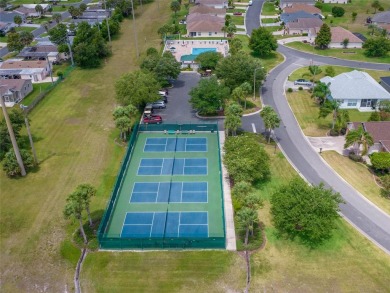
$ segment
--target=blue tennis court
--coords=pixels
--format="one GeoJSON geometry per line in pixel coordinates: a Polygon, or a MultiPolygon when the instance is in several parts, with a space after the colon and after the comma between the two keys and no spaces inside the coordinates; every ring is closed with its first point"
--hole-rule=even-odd
{"type": "Polygon", "coordinates": [[[196,137],[192,138],[148,138],[145,142],[144,148],[144,152],[207,152],[207,138],[203,137],[196,137]]]}
{"type": "Polygon", "coordinates": [[[207,182],[135,182],[134,184],[132,193],[130,199],[130,203],[208,203],[208,186],[207,182]]]}
{"type": "Polygon", "coordinates": [[[154,175],[152,176],[161,175],[208,175],[207,158],[145,158],[141,160],[138,170],[137,175],[154,175]]]}
{"type": "Polygon", "coordinates": [[[209,236],[208,227],[208,212],[128,212],[125,217],[121,233],[121,237],[149,238],[158,237],[156,238],[167,237],[187,237],[204,238],[209,236]]]}

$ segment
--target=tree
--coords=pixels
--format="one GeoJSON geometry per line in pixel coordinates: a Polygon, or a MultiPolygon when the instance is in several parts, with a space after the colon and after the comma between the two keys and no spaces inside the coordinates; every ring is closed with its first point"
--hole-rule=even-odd
{"type": "Polygon", "coordinates": [[[315,39],[315,45],[322,49],[326,49],[331,41],[331,34],[330,27],[325,23],[321,26],[320,30],[315,39]]]}
{"type": "Polygon", "coordinates": [[[328,66],[325,68],[325,72],[326,76],[334,77],[336,74],[334,67],[330,66],[328,66]]]}
{"type": "Polygon", "coordinates": [[[352,12],[351,17],[352,15],[352,21],[355,22],[357,16],[357,12],[352,12]]]}
{"type": "Polygon", "coordinates": [[[335,127],[335,124],[337,119],[338,113],[340,106],[340,102],[335,100],[328,100],[327,98],[321,106],[319,110],[319,117],[321,118],[325,118],[330,114],[332,114],[332,131],[335,127]]]}
{"type": "Polygon", "coordinates": [[[20,38],[20,34],[16,32],[11,32],[7,34],[8,49],[10,52],[14,51],[18,51],[22,50],[24,46],[21,42],[20,38]]]}
{"type": "Polygon", "coordinates": [[[380,2],[377,0],[376,0],[372,2],[371,7],[375,9],[374,14],[377,12],[375,11],[381,7],[381,6],[380,2]]]}
{"type": "Polygon", "coordinates": [[[17,15],[14,17],[14,23],[18,25],[19,27],[21,25],[23,21],[21,16],[17,15]]]}
{"type": "Polygon", "coordinates": [[[164,37],[168,34],[172,33],[173,32],[173,28],[172,25],[166,24],[164,25],[158,29],[158,35],[159,33],[162,39],[163,41],[164,39],[164,37]]]}
{"type": "MultiPolygon", "coordinates": [[[[12,177],[18,176],[21,175],[21,170],[18,163],[13,149],[11,148],[5,155],[3,162],[3,169],[7,175],[7,176],[12,177]]],[[[34,167],[34,160],[32,156],[27,150],[21,149],[20,148],[20,152],[24,166],[26,170],[27,171],[32,168],[34,167]]]]}
{"type": "Polygon", "coordinates": [[[313,90],[312,97],[316,97],[319,101],[320,104],[323,104],[324,102],[331,94],[329,86],[331,84],[326,84],[322,82],[319,82],[314,88],[313,90]]]}
{"type": "Polygon", "coordinates": [[[152,47],[149,47],[146,52],[147,56],[155,56],[157,55],[158,57],[159,53],[156,48],[152,47]]]}
{"type": "MultiPolygon", "coordinates": [[[[320,74],[322,71],[322,69],[317,65],[310,65],[308,68],[309,70],[312,81],[314,82],[315,80],[316,75],[320,74]]],[[[305,74],[302,76],[308,75],[309,75],[309,74],[305,74]]]]}
{"type": "Polygon", "coordinates": [[[155,69],[160,59],[160,56],[158,55],[147,55],[142,61],[141,65],[140,63],[140,68],[144,70],[146,70],[150,72],[154,72],[155,69]]]}
{"type": "Polygon", "coordinates": [[[274,52],[277,48],[278,47],[276,38],[272,35],[272,33],[265,28],[263,27],[259,27],[258,29],[254,29],[249,40],[249,46],[254,52],[256,54],[262,57],[267,56],[274,52]]]}
{"type": "Polygon", "coordinates": [[[70,6],[68,9],[68,11],[72,18],[74,19],[82,15],[82,14],[79,8],[73,7],[75,6],[70,6]]]}
{"type": "Polygon", "coordinates": [[[180,2],[179,2],[175,0],[173,1],[172,1],[170,5],[170,9],[175,13],[175,19],[177,15],[177,12],[181,10],[181,6],[180,2]]]}
{"type": "Polygon", "coordinates": [[[234,38],[230,40],[230,46],[229,51],[231,55],[234,55],[241,51],[243,47],[241,39],[235,38],[234,38]]]}
{"type": "Polygon", "coordinates": [[[341,7],[335,6],[333,7],[332,8],[332,15],[335,17],[342,17],[345,13],[345,9],[341,7]]]}
{"type": "Polygon", "coordinates": [[[159,81],[162,86],[166,86],[170,84],[170,80],[172,79],[176,79],[179,75],[181,71],[181,63],[177,61],[175,57],[173,56],[171,52],[164,52],[163,56],[159,59],[156,66],[154,70],[157,80],[159,81]]]}
{"type": "Polygon", "coordinates": [[[136,107],[143,107],[147,103],[155,101],[159,99],[158,90],[160,89],[160,85],[155,78],[154,74],[137,70],[123,75],[116,81],[115,86],[116,98],[119,103],[126,106],[130,104],[134,105],[136,107]]]}
{"type": "Polygon", "coordinates": [[[30,32],[26,31],[21,31],[19,34],[19,38],[20,42],[23,46],[24,47],[29,46],[34,39],[34,35],[30,32]]]}
{"type": "Polygon", "coordinates": [[[228,38],[232,38],[237,31],[237,28],[235,24],[231,23],[228,23],[230,24],[226,26],[226,25],[222,28],[224,32],[226,32],[228,38]]]}
{"type": "Polygon", "coordinates": [[[223,80],[226,86],[227,86],[232,90],[246,82],[253,84],[255,70],[256,68],[256,87],[260,85],[264,79],[266,74],[261,62],[258,58],[254,58],[251,56],[243,52],[238,52],[237,54],[233,55],[227,57],[222,59],[217,65],[216,69],[216,73],[217,77],[223,80]]]}
{"type": "Polygon", "coordinates": [[[86,11],[87,7],[87,5],[86,4],[82,2],[83,3],[80,3],[79,7],[81,14],[86,11]]]}
{"type": "Polygon", "coordinates": [[[54,15],[53,13],[52,19],[58,24],[59,24],[62,18],[60,13],[55,13],[54,15]]]}
{"type": "Polygon", "coordinates": [[[39,17],[42,17],[42,15],[44,12],[44,11],[43,7],[39,4],[35,6],[35,10],[39,15],[39,17]]]}
{"type": "Polygon", "coordinates": [[[9,2],[9,0],[0,0],[0,8],[4,8],[3,9],[7,7],[9,2]]]}
{"type": "Polygon", "coordinates": [[[206,115],[213,114],[223,107],[225,101],[229,96],[229,88],[228,88],[222,84],[220,84],[216,77],[212,77],[207,79],[201,79],[197,86],[191,89],[189,93],[191,97],[190,102],[195,109],[199,111],[200,114],[206,115]]]}
{"type": "Polygon", "coordinates": [[[268,180],[270,173],[269,158],[262,145],[259,144],[255,136],[247,134],[242,135],[227,137],[224,146],[225,153],[224,158],[224,162],[226,166],[230,177],[236,182],[245,181],[251,183],[268,180]]]}
{"type": "Polygon", "coordinates": [[[381,195],[386,198],[389,199],[390,199],[390,174],[386,174],[388,175],[381,176],[380,181],[382,186],[381,195]]]}
{"type": "Polygon", "coordinates": [[[361,126],[356,130],[350,130],[347,134],[345,138],[345,141],[344,148],[348,148],[348,147],[356,144],[357,146],[356,153],[359,154],[360,152],[360,146],[363,145],[363,149],[361,153],[362,157],[363,156],[368,152],[368,147],[374,144],[373,138],[372,137],[369,133],[364,130],[362,126],[361,126]]]}
{"type": "Polygon", "coordinates": [[[249,244],[248,243],[249,235],[253,233],[254,225],[255,222],[258,222],[258,215],[256,210],[248,208],[249,207],[243,207],[237,214],[237,220],[238,226],[242,229],[246,231],[245,234],[245,240],[244,242],[245,246],[249,244]]]}
{"type": "Polygon", "coordinates": [[[82,197],[81,198],[83,202],[85,210],[86,209],[90,225],[91,228],[93,225],[92,219],[90,211],[90,206],[91,198],[95,196],[97,191],[92,185],[88,184],[82,184],[77,187],[75,192],[79,193],[78,197],[82,197]]]}
{"type": "Polygon", "coordinates": [[[64,216],[66,219],[73,218],[79,221],[79,225],[80,231],[83,237],[85,245],[88,241],[83,227],[82,215],[82,211],[83,212],[85,208],[85,204],[81,193],[75,191],[69,195],[66,201],[66,204],[63,212],[64,216]]]}
{"type": "MultiPolygon", "coordinates": [[[[2,160],[7,152],[11,149],[12,149],[12,144],[11,140],[6,123],[5,119],[3,118],[0,123],[0,160],[2,160]]],[[[15,136],[16,139],[19,140],[21,136],[20,137],[20,132],[23,127],[25,124],[24,118],[23,114],[15,109],[13,109],[9,114],[9,116],[15,136]]]]}
{"type": "Polygon", "coordinates": [[[196,57],[195,61],[200,64],[201,69],[205,70],[209,69],[213,70],[216,68],[217,64],[223,57],[221,53],[217,52],[208,51],[200,54],[196,57]]]}
{"type": "Polygon", "coordinates": [[[231,103],[227,108],[225,112],[226,117],[224,122],[225,128],[227,132],[231,131],[233,136],[237,135],[236,134],[237,129],[241,126],[241,118],[243,110],[242,109],[240,105],[236,103],[231,103]]]}
{"type": "Polygon", "coordinates": [[[374,152],[370,157],[371,163],[374,169],[378,171],[385,172],[390,170],[390,153],[386,152],[374,152]]]}
{"type": "Polygon", "coordinates": [[[49,40],[55,44],[57,45],[61,45],[66,43],[67,41],[67,27],[65,24],[61,23],[58,24],[58,25],[49,30],[48,35],[49,33],[49,40]]]}
{"type": "Polygon", "coordinates": [[[344,49],[348,48],[349,40],[350,39],[346,38],[342,41],[342,44],[344,49]]]}
{"type": "Polygon", "coordinates": [[[381,117],[378,111],[373,111],[375,112],[372,112],[368,120],[369,121],[381,121],[381,117]]]}
{"type": "Polygon", "coordinates": [[[120,130],[120,136],[123,141],[126,141],[126,130],[130,128],[132,124],[131,120],[127,117],[120,117],[116,119],[115,118],[115,123],[116,127],[120,130]]]}
{"type": "Polygon", "coordinates": [[[383,57],[387,55],[387,54],[390,50],[390,40],[385,37],[377,37],[373,38],[370,38],[362,45],[365,50],[364,54],[368,57],[383,57]]]}
{"type": "Polygon", "coordinates": [[[299,237],[304,243],[310,246],[315,246],[321,244],[324,240],[329,239],[332,235],[332,231],[336,226],[336,221],[339,217],[339,204],[343,202],[339,193],[335,193],[329,189],[325,189],[323,184],[316,186],[309,186],[306,182],[299,178],[294,178],[287,184],[279,188],[271,197],[271,212],[275,226],[282,234],[286,234],[291,238],[299,237]]]}
{"type": "Polygon", "coordinates": [[[265,106],[261,112],[260,111],[260,115],[264,123],[265,127],[268,131],[268,143],[270,143],[271,136],[272,130],[280,126],[281,119],[280,119],[278,115],[273,108],[269,106],[265,106]]]}
{"type": "Polygon", "coordinates": [[[129,132],[130,128],[134,121],[133,121],[135,116],[137,112],[137,108],[131,104],[125,107],[120,106],[115,109],[113,113],[114,118],[116,126],[120,131],[120,138],[124,140],[126,139],[126,132],[129,132]],[[123,119],[119,120],[119,119],[124,117],[128,119],[123,119]],[[127,128],[125,127],[128,126],[127,128]]]}

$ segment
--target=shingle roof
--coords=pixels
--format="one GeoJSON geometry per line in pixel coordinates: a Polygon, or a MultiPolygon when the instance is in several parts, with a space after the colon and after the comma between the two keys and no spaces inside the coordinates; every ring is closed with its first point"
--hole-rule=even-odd
{"type": "Polygon", "coordinates": [[[381,143],[383,148],[386,149],[387,152],[390,152],[390,140],[381,140],[380,143],[381,143]]]}
{"type": "Polygon", "coordinates": [[[389,87],[390,85],[390,76],[386,76],[388,77],[381,77],[380,80],[381,78],[381,83],[384,83],[388,85],[389,87]]]}
{"type": "Polygon", "coordinates": [[[309,18],[313,18],[320,19],[320,17],[307,12],[300,10],[302,11],[299,11],[291,13],[282,13],[280,17],[281,21],[285,23],[293,22],[299,20],[297,19],[309,18]]]}
{"type": "Polygon", "coordinates": [[[192,7],[191,7],[189,11],[190,14],[196,13],[203,14],[209,14],[213,15],[220,14],[226,14],[226,9],[220,8],[216,8],[204,5],[196,5],[192,7]]]}
{"type": "Polygon", "coordinates": [[[34,61],[21,61],[6,60],[0,67],[2,69],[19,69],[38,68],[45,68],[48,64],[48,62],[44,60],[34,61]]]}
{"type": "Polygon", "coordinates": [[[316,7],[312,5],[302,4],[296,3],[298,4],[293,4],[292,6],[288,6],[283,9],[283,12],[286,13],[293,13],[299,11],[304,11],[313,14],[318,13],[316,14],[321,14],[321,10],[316,7]]]}
{"type": "Polygon", "coordinates": [[[390,121],[381,121],[379,122],[365,122],[364,121],[363,126],[366,131],[370,133],[374,140],[374,142],[378,142],[383,140],[385,141],[390,140],[390,121]]]}
{"type": "Polygon", "coordinates": [[[384,11],[386,12],[382,12],[375,15],[372,19],[373,22],[381,23],[385,23],[390,24],[390,11],[384,11]]]}
{"type": "Polygon", "coordinates": [[[327,76],[319,80],[326,84],[330,82],[330,86],[329,86],[331,93],[333,99],[340,100],[346,100],[355,99],[359,100],[364,99],[378,99],[382,100],[389,99],[390,101],[390,94],[374,79],[370,75],[365,72],[354,70],[354,71],[343,73],[339,75],[332,78],[332,77],[327,76]]]}
{"type": "Polygon", "coordinates": [[[4,80],[0,80],[0,94],[3,94],[10,90],[15,91],[20,91],[23,87],[25,84],[29,82],[29,80],[17,79],[8,79],[4,80]]]}
{"type": "Polygon", "coordinates": [[[363,43],[363,41],[359,38],[349,31],[341,27],[331,27],[331,42],[334,43],[342,43],[344,39],[349,39],[349,43],[363,43]]]}
{"type": "Polygon", "coordinates": [[[0,12],[0,21],[10,23],[14,23],[14,17],[17,16],[22,16],[22,18],[25,18],[24,14],[19,13],[15,12],[0,12]]]}
{"type": "Polygon", "coordinates": [[[227,1],[223,0],[196,0],[195,2],[196,4],[213,5],[220,5],[227,4],[227,1]]]}
{"type": "Polygon", "coordinates": [[[308,29],[312,28],[321,27],[323,23],[319,18],[300,18],[296,21],[287,23],[286,26],[287,27],[290,29],[308,29]]]}
{"type": "Polygon", "coordinates": [[[284,4],[288,3],[286,4],[292,3],[294,4],[297,3],[310,4],[314,5],[315,4],[314,0],[280,0],[280,4],[284,4]]]}
{"type": "Polygon", "coordinates": [[[187,20],[187,31],[190,32],[221,32],[225,22],[224,23],[224,18],[216,16],[204,14],[195,13],[193,14],[188,15],[187,20]]]}

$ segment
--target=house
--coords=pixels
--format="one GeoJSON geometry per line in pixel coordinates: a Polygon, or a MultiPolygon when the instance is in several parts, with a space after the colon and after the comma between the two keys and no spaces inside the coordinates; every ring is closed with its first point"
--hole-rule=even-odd
{"type": "MultiPolygon", "coordinates": [[[[35,9],[38,4],[23,4],[23,5],[15,9],[14,12],[17,12],[24,15],[26,17],[40,17],[40,15],[35,9]]],[[[51,5],[47,4],[39,4],[43,9],[43,15],[47,10],[47,9],[51,7],[51,5]]]]}
{"type": "Polygon", "coordinates": [[[321,19],[317,18],[300,18],[296,20],[297,21],[287,23],[285,26],[285,33],[288,34],[292,35],[297,34],[308,34],[310,38],[311,37],[315,37],[316,35],[323,23],[321,19]]]}
{"type": "Polygon", "coordinates": [[[18,13],[18,12],[14,10],[15,11],[8,12],[6,11],[0,12],[0,22],[9,23],[14,24],[14,20],[15,16],[19,16],[23,18],[22,19],[23,24],[26,20],[26,16],[24,14],[18,13]]]}
{"type": "Polygon", "coordinates": [[[388,11],[387,11],[375,14],[372,18],[371,20],[373,24],[379,25],[383,25],[390,24],[390,10],[388,11]]]}
{"type": "Polygon", "coordinates": [[[349,122],[347,126],[348,130],[355,130],[361,127],[372,136],[374,143],[368,150],[368,154],[375,152],[390,152],[390,121],[373,121],[371,122],[349,122]]]}
{"type": "Polygon", "coordinates": [[[323,3],[339,4],[347,4],[348,2],[348,0],[323,0],[323,3]]]}
{"type": "Polygon", "coordinates": [[[327,46],[330,48],[362,48],[363,44],[363,41],[355,35],[349,31],[341,27],[331,27],[331,41],[329,45],[327,46]],[[346,39],[350,40],[349,41],[346,47],[344,46],[343,41],[346,39]]]}
{"type": "Polygon", "coordinates": [[[222,0],[195,0],[195,4],[198,5],[202,5],[217,8],[221,9],[223,8],[227,8],[228,6],[228,1],[222,0]]]}
{"type": "Polygon", "coordinates": [[[24,61],[9,59],[0,64],[0,79],[30,79],[33,83],[38,82],[43,80],[47,77],[50,72],[50,63],[46,60],[28,61],[24,61]]]}
{"type": "Polygon", "coordinates": [[[0,81],[0,93],[3,97],[7,107],[13,107],[15,103],[19,103],[24,98],[31,92],[32,92],[33,88],[31,81],[32,80],[18,79],[3,79],[1,80],[0,81]]]}
{"type": "Polygon", "coordinates": [[[379,101],[390,100],[390,93],[385,90],[378,82],[365,72],[354,70],[354,71],[343,73],[334,77],[327,76],[319,80],[322,82],[329,85],[331,94],[328,99],[339,101],[341,109],[357,109],[360,111],[372,111],[377,109],[379,101]]]}
{"type": "Polygon", "coordinates": [[[280,17],[281,21],[285,24],[296,21],[299,19],[306,18],[312,18],[321,19],[321,16],[319,15],[314,15],[310,13],[303,11],[296,11],[298,12],[288,13],[282,13],[280,17]]]}
{"type": "Polygon", "coordinates": [[[318,8],[312,5],[304,4],[293,4],[292,6],[288,6],[284,7],[283,12],[286,13],[292,13],[300,11],[304,11],[311,14],[315,14],[319,15],[321,14],[321,10],[318,8]]]}
{"type": "Polygon", "coordinates": [[[85,11],[84,11],[82,15],[77,18],[80,19],[92,19],[90,20],[98,19],[100,23],[102,21],[100,20],[104,20],[109,17],[110,17],[111,13],[112,12],[102,9],[89,9],[85,11]]]}
{"type": "Polygon", "coordinates": [[[383,88],[385,88],[390,94],[390,76],[386,76],[388,77],[383,77],[379,78],[381,79],[380,83],[383,88]]]}
{"type": "Polygon", "coordinates": [[[21,52],[17,55],[17,57],[21,57],[25,60],[46,60],[46,59],[53,63],[54,62],[60,61],[62,59],[66,59],[65,54],[63,53],[59,53],[56,45],[50,43],[48,44],[42,44],[38,43],[37,45],[31,47],[27,47],[23,48],[21,52]]]}
{"type": "Polygon", "coordinates": [[[189,11],[189,14],[199,13],[200,14],[207,14],[221,17],[225,17],[226,13],[226,9],[219,8],[215,8],[210,6],[202,5],[196,5],[192,7],[191,7],[189,11]]]}
{"type": "Polygon", "coordinates": [[[195,13],[188,15],[187,20],[187,32],[188,36],[193,37],[217,37],[219,38],[224,37],[224,33],[222,30],[225,24],[225,19],[217,16],[204,14],[195,13]]]}
{"type": "Polygon", "coordinates": [[[16,25],[12,23],[1,22],[0,20],[0,33],[4,35],[13,27],[16,25]]]}
{"type": "Polygon", "coordinates": [[[315,5],[315,1],[313,0],[280,0],[280,4],[279,5],[282,9],[288,6],[292,6],[298,4],[314,5],[313,6],[315,5]]]}

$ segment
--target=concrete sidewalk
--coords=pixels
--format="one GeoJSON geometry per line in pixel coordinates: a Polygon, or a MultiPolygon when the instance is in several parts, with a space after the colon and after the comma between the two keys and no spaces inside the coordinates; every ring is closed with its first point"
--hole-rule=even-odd
{"type": "Polygon", "coordinates": [[[320,147],[323,151],[327,151],[332,150],[337,152],[342,155],[348,155],[349,151],[348,149],[344,149],[345,137],[343,136],[331,137],[333,136],[329,136],[325,137],[307,137],[311,145],[316,151],[320,152],[320,147]]]}

